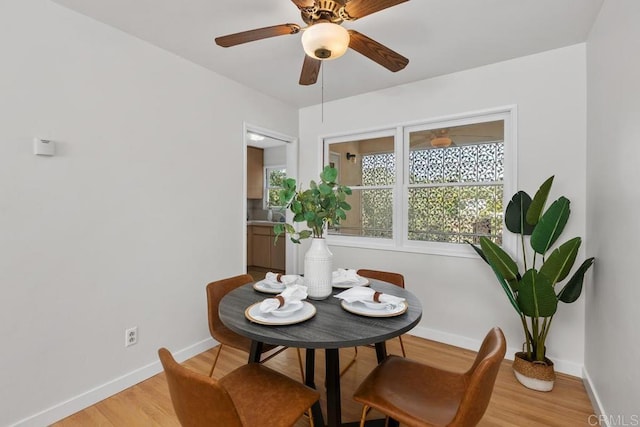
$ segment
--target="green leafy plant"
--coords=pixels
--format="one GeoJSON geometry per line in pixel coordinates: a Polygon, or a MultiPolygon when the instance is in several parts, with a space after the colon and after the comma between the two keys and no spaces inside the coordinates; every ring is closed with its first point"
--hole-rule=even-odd
{"type": "Polygon", "coordinates": [[[326,227],[334,227],[339,226],[341,220],[346,220],[346,212],[352,208],[346,201],[346,196],[351,195],[352,191],[349,187],[336,183],[338,171],[330,166],[326,166],[320,175],[320,184],[310,180],[310,188],[306,190],[297,189],[296,180],[292,178],[287,178],[283,181],[279,196],[280,200],[284,201],[283,209],[289,209],[294,213],[293,222],[306,222],[307,229],[297,232],[292,224],[282,223],[274,225],[274,231],[277,239],[281,234],[288,233],[293,243],[300,243],[300,240],[311,237],[322,238],[326,227]]]}
{"type": "Polygon", "coordinates": [[[485,237],[480,237],[480,246],[470,244],[482,258],[486,262],[490,265],[511,304],[520,317],[524,331],[527,360],[545,362],[546,349],[545,344],[559,302],[571,303],[577,300],[582,291],[584,275],[594,262],[594,257],[585,260],[558,292],[555,286],[567,278],[573,266],[581,244],[581,237],[575,237],[558,246],[547,255],[564,229],[570,214],[570,201],[563,196],[554,201],[545,212],[545,207],[554,177],[552,176],[541,185],[533,199],[524,191],[517,192],[512,198],[505,211],[505,226],[510,232],[519,234],[522,247],[522,261],[520,265],[524,267],[524,274],[520,273],[518,263],[497,244],[485,237]],[[528,239],[530,250],[525,246],[528,239]]]}

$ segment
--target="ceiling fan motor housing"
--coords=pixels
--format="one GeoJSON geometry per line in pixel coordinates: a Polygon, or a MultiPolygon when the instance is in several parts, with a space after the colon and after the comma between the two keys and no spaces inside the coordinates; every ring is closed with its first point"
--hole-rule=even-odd
{"type": "Polygon", "coordinates": [[[327,21],[338,24],[342,23],[345,20],[349,20],[351,19],[344,9],[344,5],[341,1],[325,0],[317,0],[313,7],[305,8],[301,9],[301,16],[304,22],[311,25],[319,21],[327,21]]]}

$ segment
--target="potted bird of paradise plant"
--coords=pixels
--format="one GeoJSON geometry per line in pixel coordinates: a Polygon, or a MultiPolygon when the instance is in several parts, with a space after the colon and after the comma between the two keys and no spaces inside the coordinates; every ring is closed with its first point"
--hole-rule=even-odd
{"type": "Polygon", "coordinates": [[[479,246],[469,243],[492,269],[513,308],[519,317],[523,327],[524,339],[523,351],[516,353],[513,366],[516,377],[526,387],[542,391],[552,390],[555,377],[552,361],[546,357],[546,341],[559,303],[574,303],[581,294],[585,274],[595,261],[593,257],[586,259],[560,289],[558,285],[568,277],[574,265],[581,243],[581,237],[575,237],[558,246],[556,242],[563,231],[570,215],[570,201],[564,196],[559,197],[545,210],[554,177],[552,176],[543,183],[532,198],[524,191],[517,192],[510,201],[505,211],[505,226],[510,232],[519,234],[523,258],[518,262],[502,248],[488,238],[481,237],[479,246]],[[519,272],[522,266],[524,273],[519,272]]]}

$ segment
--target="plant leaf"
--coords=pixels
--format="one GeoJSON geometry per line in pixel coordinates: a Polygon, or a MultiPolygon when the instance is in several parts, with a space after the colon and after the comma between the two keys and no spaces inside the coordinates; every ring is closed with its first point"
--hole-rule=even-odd
{"type": "Polygon", "coordinates": [[[531,203],[531,198],[525,191],[518,191],[512,198],[508,204],[505,213],[505,224],[508,230],[516,234],[531,235],[533,230],[533,226],[527,223],[525,217],[531,203]]]}
{"type": "Polygon", "coordinates": [[[313,233],[309,230],[302,230],[299,234],[300,239],[304,239],[309,238],[312,234],[313,233]]]}
{"type": "Polygon", "coordinates": [[[517,264],[503,249],[486,237],[481,237],[480,242],[482,250],[489,264],[500,273],[500,274],[510,285],[515,292],[519,289],[517,287],[519,278],[520,277],[517,264]]]}
{"type": "Polygon", "coordinates": [[[542,184],[534,196],[534,197],[529,208],[526,212],[526,222],[534,227],[538,222],[544,209],[554,178],[553,175],[542,184]]]}
{"type": "Polygon", "coordinates": [[[320,192],[323,196],[326,196],[332,193],[332,190],[330,186],[324,183],[321,183],[318,187],[318,188],[320,192]]]}
{"type": "Polygon", "coordinates": [[[489,262],[488,262],[499,282],[504,291],[508,298],[511,304],[518,314],[522,314],[521,310],[517,303],[515,295],[513,289],[518,287],[508,283],[498,270],[489,262]]]}
{"type": "Polygon", "coordinates": [[[476,252],[486,263],[490,265],[490,264],[481,248],[468,241],[465,242],[470,245],[476,252]]]}
{"type": "Polygon", "coordinates": [[[595,258],[592,257],[585,260],[557,296],[559,300],[565,303],[573,303],[578,299],[581,293],[585,273],[590,268],[593,263],[595,258]]]}
{"type": "Polygon", "coordinates": [[[562,232],[568,220],[570,213],[570,201],[563,196],[554,202],[542,216],[531,235],[530,244],[534,251],[544,255],[555,242],[562,232]]]}
{"type": "Polygon", "coordinates": [[[302,213],[302,203],[299,201],[298,200],[294,200],[291,205],[291,210],[294,214],[298,214],[302,213]]]}
{"type": "Polygon", "coordinates": [[[340,202],[338,205],[340,208],[346,211],[351,210],[351,205],[346,202],[340,202]]]}
{"type": "Polygon", "coordinates": [[[525,316],[536,318],[539,317],[549,317],[554,315],[557,309],[557,299],[552,285],[547,277],[538,273],[535,269],[530,269],[524,275],[520,283],[517,299],[518,304],[525,316]]]}
{"type": "Polygon", "coordinates": [[[581,237],[576,237],[566,242],[552,252],[539,270],[540,274],[544,274],[550,281],[554,285],[567,277],[574,263],[581,244],[581,237]]]}
{"type": "Polygon", "coordinates": [[[326,182],[329,183],[334,183],[337,177],[338,172],[337,169],[330,166],[326,166],[321,174],[321,179],[326,182]]]}

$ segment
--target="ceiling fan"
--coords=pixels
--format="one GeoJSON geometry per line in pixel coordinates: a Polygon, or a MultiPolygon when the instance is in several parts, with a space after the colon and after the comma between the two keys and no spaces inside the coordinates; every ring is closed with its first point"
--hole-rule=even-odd
{"type": "Polygon", "coordinates": [[[301,18],[308,26],[304,28],[297,24],[289,23],[256,29],[218,37],[214,41],[221,47],[229,47],[266,38],[303,32],[302,41],[306,53],[303,64],[299,82],[302,86],[316,83],[322,60],[334,59],[342,55],[349,47],[393,72],[401,71],[410,61],[396,52],[368,37],[354,30],[347,30],[339,24],[345,21],[353,21],[387,8],[400,4],[409,0],[291,0],[301,12],[301,18]]]}
{"type": "Polygon", "coordinates": [[[461,146],[472,144],[495,142],[503,139],[498,135],[483,135],[475,133],[461,133],[457,128],[442,128],[425,131],[415,132],[411,134],[412,149],[435,148],[441,148],[461,146]]]}

